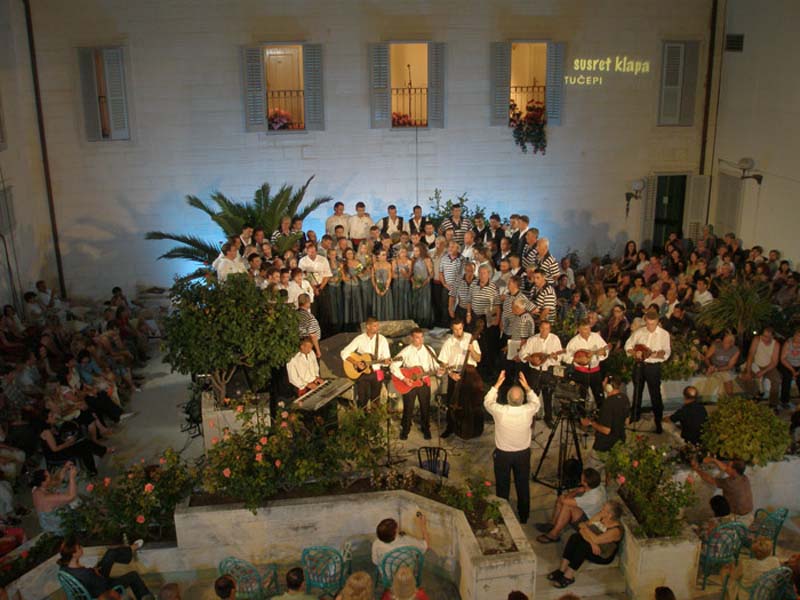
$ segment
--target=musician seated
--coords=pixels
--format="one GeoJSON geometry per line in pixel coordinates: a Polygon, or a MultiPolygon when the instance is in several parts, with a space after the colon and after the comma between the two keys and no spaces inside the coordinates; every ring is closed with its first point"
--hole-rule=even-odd
{"type": "Polygon", "coordinates": [[[581,484],[578,488],[558,496],[551,521],[536,523],[536,529],[543,533],[536,538],[538,542],[546,544],[559,541],[561,532],[570,524],[575,524],[586,521],[600,512],[607,499],[606,487],[602,485],[600,472],[592,468],[586,468],[581,475],[581,484]]]}
{"type": "Polygon", "coordinates": [[[311,337],[305,337],[300,340],[299,350],[287,364],[287,370],[289,381],[299,396],[314,389],[325,381],[319,377],[319,366],[316,355],[313,351],[313,343],[311,337]]]}
{"type": "Polygon", "coordinates": [[[580,424],[584,427],[592,427],[595,433],[595,439],[591,454],[595,461],[600,463],[605,462],[608,453],[617,442],[624,442],[626,437],[625,429],[630,413],[630,403],[623,389],[623,382],[619,376],[607,376],[603,382],[605,395],[605,399],[600,408],[597,419],[583,417],[580,424]]]}

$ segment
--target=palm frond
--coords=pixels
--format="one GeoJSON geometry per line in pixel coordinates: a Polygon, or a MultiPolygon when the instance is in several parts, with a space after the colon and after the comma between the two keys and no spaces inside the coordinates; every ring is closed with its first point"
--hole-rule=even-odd
{"type": "Polygon", "coordinates": [[[169,259],[181,259],[210,264],[220,254],[220,246],[214,243],[210,243],[194,235],[190,235],[174,234],[156,231],[152,231],[145,234],[145,239],[152,240],[168,240],[177,242],[184,245],[175,247],[159,257],[169,259]]]}
{"type": "Polygon", "coordinates": [[[276,255],[281,255],[292,248],[293,245],[301,239],[301,234],[297,233],[293,234],[279,237],[274,245],[276,250],[276,255]]]}
{"type": "Polygon", "coordinates": [[[176,277],[175,281],[178,283],[182,283],[190,281],[196,279],[205,278],[209,274],[213,272],[209,267],[200,267],[192,272],[188,274],[184,275],[180,277],[176,277]]]}
{"type": "Polygon", "coordinates": [[[256,192],[254,198],[254,202],[256,213],[262,213],[269,204],[270,202],[270,185],[266,181],[256,192]]]}
{"type": "Polygon", "coordinates": [[[296,215],[300,205],[304,198],[306,192],[314,176],[312,175],[291,197],[288,204],[287,209],[292,215],[296,215]]]}
{"type": "Polygon", "coordinates": [[[217,213],[211,208],[201,200],[197,197],[192,195],[187,195],[186,200],[187,204],[204,212],[213,219],[217,213]]]}
{"type": "Polygon", "coordinates": [[[316,198],[309,203],[301,210],[297,213],[300,218],[304,219],[322,205],[329,202],[334,199],[330,196],[325,196],[316,198]]]}

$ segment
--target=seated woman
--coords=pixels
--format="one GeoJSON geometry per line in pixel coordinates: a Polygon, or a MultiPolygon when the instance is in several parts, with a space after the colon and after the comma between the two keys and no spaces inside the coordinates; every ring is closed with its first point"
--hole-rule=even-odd
{"type": "Polygon", "coordinates": [[[374,586],[373,581],[370,575],[363,571],[357,571],[348,577],[344,587],[336,597],[336,600],[373,600],[374,596],[374,586]]]}
{"type": "Polygon", "coordinates": [[[31,477],[33,505],[38,517],[39,523],[43,531],[59,535],[63,534],[60,516],[57,511],[73,502],[77,496],[76,479],[77,469],[71,462],[67,462],[53,477],[48,470],[42,469],[35,471],[31,477]],[[68,479],[68,484],[65,491],[62,486],[65,475],[68,479]]]}
{"type": "Polygon", "coordinates": [[[733,395],[734,389],[733,384],[736,371],[736,367],[740,354],[740,349],[735,345],[736,338],[732,331],[726,330],[721,339],[711,344],[706,352],[704,359],[706,367],[706,374],[711,381],[710,383],[716,388],[721,384],[723,388],[725,395],[729,396],[733,395]]]}
{"type": "Polygon", "coordinates": [[[588,521],[580,523],[578,527],[578,533],[573,534],[568,541],[564,549],[560,568],[553,571],[547,576],[554,587],[564,588],[574,583],[576,572],[586,560],[598,564],[608,564],[613,561],[617,553],[624,531],[620,520],[623,510],[621,504],[615,501],[610,501],[605,504],[600,512],[588,521]]]}
{"type": "Polygon", "coordinates": [[[416,580],[412,569],[407,566],[402,566],[396,572],[390,589],[385,590],[381,600],[429,600],[429,597],[423,589],[416,586],[416,580]]]}
{"type": "Polygon", "coordinates": [[[705,542],[710,534],[718,525],[730,522],[734,520],[729,503],[723,495],[717,494],[710,498],[709,503],[714,516],[705,523],[701,525],[694,526],[695,531],[702,541],[705,542]]]}
{"type": "Polygon", "coordinates": [[[44,423],[39,425],[40,431],[41,448],[46,460],[54,462],[73,461],[79,462],[92,475],[97,475],[97,470],[94,459],[94,455],[102,457],[110,450],[104,446],[84,437],[79,428],[72,426],[61,428],[57,427],[58,419],[57,412],[47,409],[44,423]]]}
{"type": "Polygon", "coordinates": [[[110,573],[115,564],[128,564],[132,561],[134,553],[143,546],[143,540],[138,540],[129,546],[122,546],[108,549],[94,568],[85,567],[79,562],[83,554],[83,547],[71,535],[62,542],[58,563],[63,571],[71,575],[84,586],[92,598],[104,598],[117,600],[123,597],[114,590],[115,586],[130,588],[137,600],[147,597],[152,598],[152,594],[136,571],[131,571],[119,576],[112,577],[110,573]]]}
{"type": "Polygon", "coordinates": [[[733,569],[732,578],[735,582],[734,591],[730,591],[732,582],[728,584],[730,593],[729,597],[734,600],[738,598],[744,599],[749,597],[749,591],[758,578],[766,572],[781,567],[779,558],[772,555],[772,541],[767,538],[762,537],[754,540],[751,547],[752,557],[741,558],[738,564],[733,569]]]}

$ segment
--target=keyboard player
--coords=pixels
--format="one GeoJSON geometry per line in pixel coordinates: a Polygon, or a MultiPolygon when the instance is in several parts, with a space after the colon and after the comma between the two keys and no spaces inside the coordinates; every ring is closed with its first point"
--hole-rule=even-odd
{"type": "Polygon", "coordinates": [[[299,346],[299,350],[287,364],[288,379],[298,396],[306,393],[316,388],[325,382],[319,375],[319,365],[314,351],[311,337],[305,337],[300,340],[299,346]]]}

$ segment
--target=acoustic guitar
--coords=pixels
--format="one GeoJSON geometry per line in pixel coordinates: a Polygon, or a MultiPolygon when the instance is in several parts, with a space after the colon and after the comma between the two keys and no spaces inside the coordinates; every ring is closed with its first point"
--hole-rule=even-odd
{"type": "Polygon", "coordinates": [[[585,367],[589,365],[593,356],[601,354],[608,351],[611,347],[611,343],[595,349],[580,349],[575,352],[573,356],[573,364],[578,366],[585,367]]]}
{"type": "MultiPolygon", "coordinates": [[[[401,372],[404,378],[412,380],[411,384],[406,383],[403,379],[392,374],[391,378],[397,392],[403,396],[413,389],[425,385],[430,385],[429,376],[438,374],[438,369],[430,371],[425,371],[419,366],[401,368],[401,372]]],[[[453,370],[449,367],[443,367],[445,372],[453,370]]]]}
{"type": "Polygon", "coordinates": [[[562,350],[553,353],[539,352],[530,354],[527,358],[527,360],[531,365],[535,367],[539,367],[549,359],[563,354],[566,351],[562,349],[562,350]]]}
{"type": "MultiPolygon", "coordinates": [[[[348,378],[355,381],[365,374],[369,374],[373,372],[373,362],[381,363],[379,361],[375,361],[370,353],[365,353],[361,354],[354,351],[347,359],[343,361],[343,368],[345,373],[348,378]],[[365,368],[359,368],[358,363],[362,362],[365,364],[365,368]]],[[[395,362],[400,359],[390,359],[395,362]]]]}

